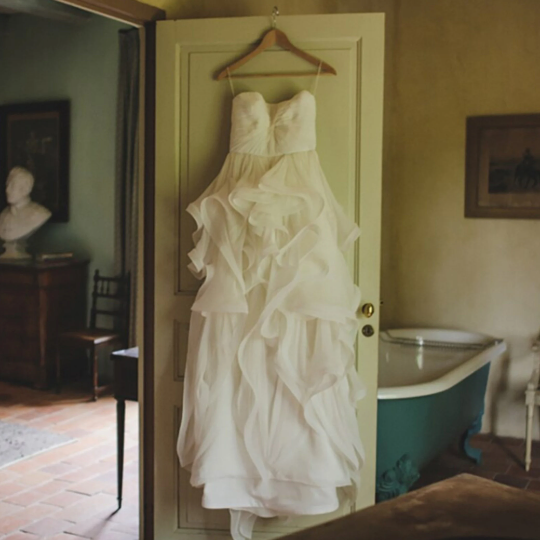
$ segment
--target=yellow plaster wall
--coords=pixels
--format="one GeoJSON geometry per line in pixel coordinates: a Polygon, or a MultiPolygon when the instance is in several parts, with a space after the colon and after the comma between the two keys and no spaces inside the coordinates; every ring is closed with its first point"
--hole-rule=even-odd
{"type": "Polygon", "coordinates": [[[391,208],[384,225],[391,251],[383,285],[383,293],[390,307],[386,324],[454,327],[489,333],[506,339],[510,348],[509,359],[493,367],[484,428],[507,435],[524,436],[523,392],[533,364],[528,350],[532,337],[540,330],[540,220],[464,219],[465,122],[466,116],[540,112],[540,3],[534,0],[401,0],[397,16],[396,55],[392,109],[394,113],[393,175],[385,193],[391,208]]]}

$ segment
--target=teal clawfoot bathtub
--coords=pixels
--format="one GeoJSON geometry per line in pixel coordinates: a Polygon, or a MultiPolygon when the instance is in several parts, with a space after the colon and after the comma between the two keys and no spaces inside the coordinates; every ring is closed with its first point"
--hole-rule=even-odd
{"type": "Polygon", "coordinates": [[[504,342],[485,335],[458,331],[429,329],[397,329],[381,332],[379,354],[379,374],[377,432],[377,482],[376,495],[377,501],[383,501],[407,492],[420,476],[422,468],[460,437],[463,450],[473,461],[480,462],[481,452],[469,446],[469,437],[481,429],[485,395],[491,362],[503,356],[507,350],[504,342]]]}

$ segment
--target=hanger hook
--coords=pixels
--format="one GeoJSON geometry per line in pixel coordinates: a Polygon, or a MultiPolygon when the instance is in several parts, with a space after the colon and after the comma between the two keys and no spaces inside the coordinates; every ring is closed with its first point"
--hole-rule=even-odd
{"type": "Polygon", "coordinates": [[[277,6],[275,6],[273,7],[272,16],[272,28],[274,28],[274,30],[277,26],[277,18],[279,15],[279,10],[277,6]]]}

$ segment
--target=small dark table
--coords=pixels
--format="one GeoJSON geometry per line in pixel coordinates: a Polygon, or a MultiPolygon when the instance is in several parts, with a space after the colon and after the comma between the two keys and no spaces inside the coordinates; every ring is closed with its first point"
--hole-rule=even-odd
{"type": "Polygon", "coordinates": [[[118,507],[121,508],[122,504],[123,471],[124,459],[125,412],[125,400],[138,401],[138,369],[139,347],[133,347],[128,349],[115,351],[110,355],[114,365],[114,396],[117,401],[117,467],[118,507]]]}

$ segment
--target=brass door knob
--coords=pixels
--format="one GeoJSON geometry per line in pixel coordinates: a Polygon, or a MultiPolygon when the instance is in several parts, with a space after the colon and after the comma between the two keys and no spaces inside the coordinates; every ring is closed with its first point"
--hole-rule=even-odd
{"type": "Polygon", "coordinates": [[[369,318],[373,316],[375,311],[374,305],[370,303],[366,303],[361,307],[361,311],[363,315],[367,318],[369,318]]]}

